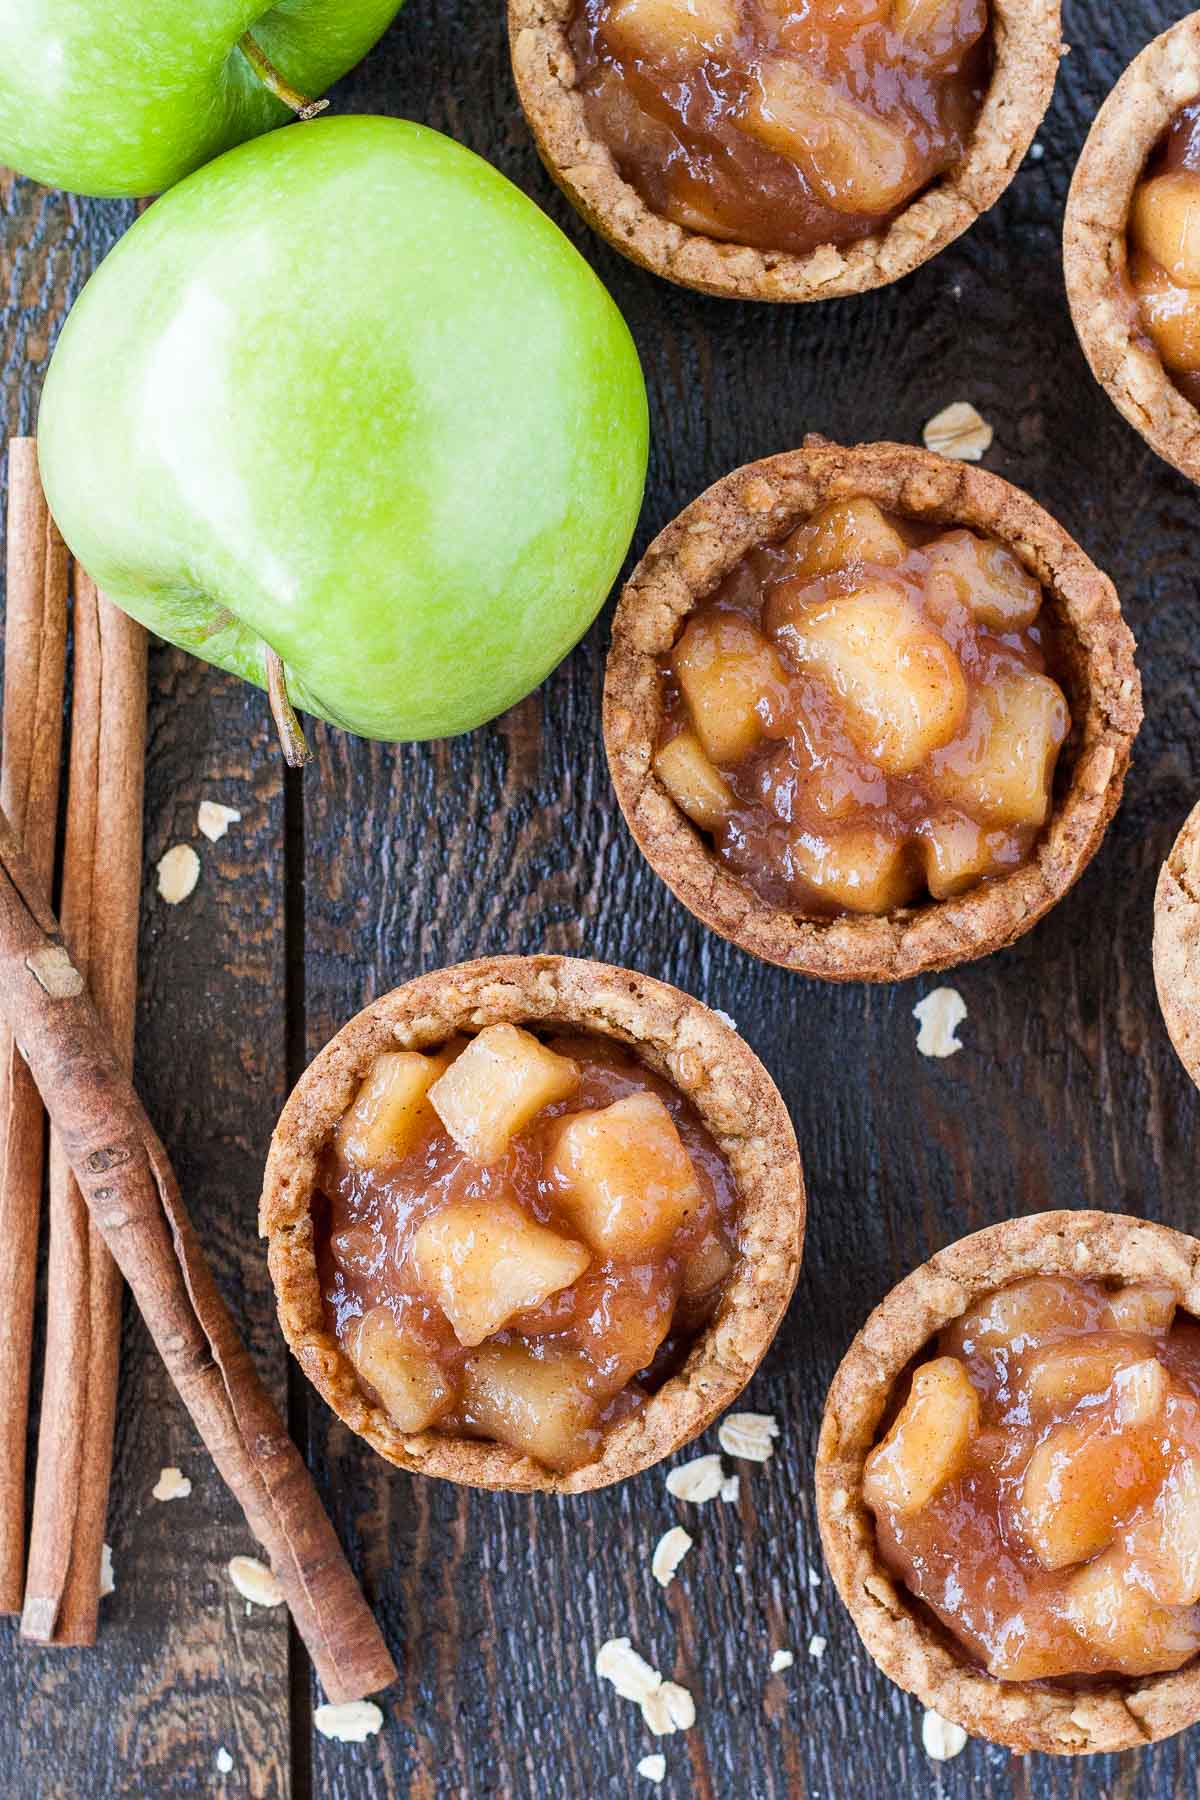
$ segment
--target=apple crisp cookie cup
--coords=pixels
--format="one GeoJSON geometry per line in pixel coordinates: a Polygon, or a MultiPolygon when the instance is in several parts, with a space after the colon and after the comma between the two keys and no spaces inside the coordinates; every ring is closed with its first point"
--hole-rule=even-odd
{"type": "Polygon", "coordinates": [[[1069,1755],[1125,1750],[1170,1736],[1200,1719],[1200,1661],[1194,1658],[1173,1672],[1145,1676],[1007,1680],[989,1675],[884,1564],[864,1492],[864,1465],[887,1420],[894,1389],[915,1361],[972,1303],[1023,1277],[1063,1276],[1100,1282],[1161,1284],[1173,1290],[1179,1307],[1200,1316],[1200,1241],[1168,1228],[1126,1216],[1093,1211],[1058,1211],[1007,1221],[950,1244],[897,1285],[874,1310],[848,1349],[828,1392],[818,1445],[815,1476],[818,1521],[829,1571],[867,1649],[884,1674],[927,1707],[979,1738],[1023,1752],[1069,1755]]]}
{"type": "Polygon", "coordinates": [[[1096,114],[1073,175],[1064,216],[1063,253],[1065,283],[1074,326],[1091,371],[1118,410],[1158,455],[1194,481],[1200,481],[1200,414],[1171,379],[1152,343],[1139,326],[1137,304],[1128,275],[1128,230],[1133,196],[1156,144],[1181,108],[1200,97],[1200,12],[1192,12],[1148,44],[1128,66],[1096,114]]]}
{"type": "Polygon", "coordinates": [[[1059,0],[990,0],[992,64],[988,86],[964,155],[949,170],[911,199],[885,229],[840,247],[825,243],[806,256],[719,241],[657,214],[619,171],[611,149],[596,136],[587,120],[568,34],[577,0],[508,0],[510,48],[518,95],[544,166],[588,224],[628,259],[677,284],[722,297],[782,302],[811,301],[862,292],[897,281],[943,249],[995,203],[1013,178],[1049,106],[1062,49],[1059,0]]]}
{"type": "Polygon", "coordinates": [[[338,1032],[299,1080],[273,1134],[259,1213],[283,1332],[302,1369],[337,1414],[384,1458],[400,1467],[481,1488],[574,1493],[605,1486],[651,1466],[701,1433],[748,1382],[774,1337],[795,1286],[804,1242],[805,1192],[800,1158],[788,1112],[767,1071],[737,1032],[704,1005],[671,986],[635,972],[587,960],[543,955],[487,957],[423,975],[369,1005],[338,1032]],[[651,1394],[640,1411],[606,1428],[598,1459],[561,1474],[496,1441],[435,1431],[401,1432],[366,1391],[327,1320],[319,1279],[313,1206],[323,1151],[377,1056],[386,1051],[430,1048],[499,1023],[558,1028],[622,1045],[687,1099],[729,1165],[738,1195],[737,1258],[717,1311],[692,1342],[682,1367],[651,1394]]]}
{"type": "Polygon", "coordinates": [[[802,449],[749,464],[716,482],[659,534],[633,572],[616,609],[605,683],[604,734],[612,778],[626,822],[650,864],[688,909],[712,929],[765,961],[830,980],[898,980],[978,958],[1022,936],[1069,889],[1094,855],[1117,805],[1142,712],[1134,645],[1113,586],[1058,524],[1025,493],[993,474],[908,445],[882,443],[844,448],[810,436],[802,449]],[[754,547],[778,543],[827,502],[861,498],[916,524],[974,527],[997,538],[1041,585],[1055,623],[1072,728],[1058,760],[1050,815],[1028,861],[957,896],[899,907],[883,915],[803,916],[770,904],[733,875],[667,791],[652,765],[667,712],[659,664],[690,615],[754,547]]]}

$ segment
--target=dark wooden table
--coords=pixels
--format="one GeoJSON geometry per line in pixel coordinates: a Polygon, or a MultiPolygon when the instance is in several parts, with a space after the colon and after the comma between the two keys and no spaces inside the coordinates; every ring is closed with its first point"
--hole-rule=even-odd
{"type": "MultiPolygon", "coordinates": [[[[649,873],[623,827],[610,788],[599,735],[605,620],[535,697],[467,740],[394,750],[316,728],[317,767],[285,779],[260,695],[166,647],[153,650],[137,1062],[141,1092],[168,1145],[223,1287],[306,1452],[402,1669],[381,1736],[354,1748],[312,1734],[309,1674],[280,1612],[246,1611],[224,1574],[229,1556],[254,1547],[168,1385],[137,1316],[128,1316],[110,1535],[117,1579],[95,1651],[33,1652],[0,1625],[0,1788],[15,1796],[533,1796],[585,1800],[632,1794],[867,1800],[914,1795],[1162,1800],[1198,1792],[1200,1732],[1124,1758],[1018,1760],[980,1743],[941,1767],[920,1748],[920,1708],[874,1670],[821,1568],[809,1485],[824,1389],[854,1329],[895,1280],[945,1242],[1014,1212],[1097,1205],[1200,1229],[1193,1152],[1198,1099],[1172,1053],[1154,1003],[1150,957],[1152,892],[1159,864],[1200,785],[1200,617],[1195,570],[1196,491],[1146,450],[1092,382],[1072,333],[1062,287],[1058,232],[1069,176],[1094,109],[1136,50],[1185,10],[1164,0],[1065,5],[1069,55],[1034,159],[975,230],[896,289],[796,310],[736,306],[672,289],[618,259],[580,224],[539,167],[512,91],[500,0],[411,0],[384,42],[333,96],[340,110],[401,112],[455,135],[492,160],[550,211],[598,270],[632,324],[648,377],[655,444],[636,549],[720,473],[820,430],[840,440],[913,439],[945,402],[969,397],[997,428],[987,465],[1032,491],[1115,579],[1138,638],[1148,713],[1123,807],[1092,870],[1044,924],[1013,948],[951,976],[969,1006],[962,1053],[942,1063],[918,1055],[912,1006],[932,983],[837,990],[766,968],[705,932],[649,873]],[[264,1149],[291,1079],[363,1002],[421,970],[489,950],[588,953],[663,976],[729,1012],[775,1076],[793,1112],[810,1184],[810,1227],[797,1299],[746,1401],[780,1418],[779,1452],[765,1469],[743,1464],[740,1504],[687,1510],[668,1498],[660,1468],[608,1492],[569,1501],[479,1495],[393,1471],[343,1428],[287,1365],[254,1221],[264,1149]],[[620,1633],[696,1693],[697,1728],[657,1744],[591,1667],[598,1644],[620,1633]],[[204,872],[192,900],[170,909],[155,896],[154,863],[180,839],[200,848],[204,872]],[[665,1596],[649,1577],[652,1544],[680,1516],[697,1546],[665,1596]],[[206,796],[239,808],[244,819],[216,846],[196,837],[196,806],[206,796]],[[161,1467],[174,1462],[193,1480],[191,1498],[160,1505],[150,1495],[161,1467]],[[654,1791],[634,1768],[655,1747],[667,1755],[667,1783],[654,1791]],[[796,1651],[791,1671],[768,1674],[777,1646],[796,1651]],[[813,1632],[829,1639],[823,1662],[805,1653],[813,1632]]],[[[45,364],[71,299],[134,215],[132,205],[75,199],[0,174],[0,433],[32,431],[45,364]]]]}

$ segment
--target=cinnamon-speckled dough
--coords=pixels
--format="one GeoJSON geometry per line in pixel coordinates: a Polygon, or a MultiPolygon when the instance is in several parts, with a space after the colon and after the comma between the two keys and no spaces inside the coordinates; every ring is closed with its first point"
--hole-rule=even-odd
{"type": "Polygon", "coordinates": [[[1021,491],[988,472],[910,446],[882,443],[846,449],[813,438],[801,449],[745,466],[710,487],[653,541],[627,584],[615,615],[605,688],[604,730],[612,777],[625,818],[648,860],[681,900],[710,927],[766,961],[833,980],[895,980],[977,958],[1021,936],[1064,894],[1091,860],[1116,807],[1142,712],[1133,641],[1112,585],[1054,520],[1021,491]],[[754,544],[780,539],[823,503],[856,495],[870,497],[883,509],[924,521],[977,527],[1007,545],[1044,586],[1044,603],[1056,614],[1073,727],[1060,759],[1067,786],[1056,785],[1055,809],[1029,863],[952,899],[897,910],[882,917],[799,918],[771,907],[737,881],[671,799],[651,768],[665,704],[657,659],[674,643],[682,620],[754,544]]]}
{"type": "Polygon", "coordinates": [[[587,123],[567,34],[576,0],[509,0],[510,46],[518,93],[544,164],[587,222],[627,257],[669,280],[709,293],[736,298],[799,302],[864,291],[896,281],[946,246],[996,201],[1013,177],[1049,105],[1061,52],[1060,0],[991,0],[994,69],[975,129],[964,158],[903,210],[887,230],[839,249],[824,244],[806,258],[715,241],[658,216],[620,175],[610,149],[593,135],[587,123]]]}
{"type": "Polygon", "coordinates": [[[370,1004],[333,1038],[297,1083],[273,1135],[260,1209],[281,1326],[303,1370],[340,1417],[388,1460],[406,1468],[482,1488],[579,1492],[610,1484],[655,1463],[700,1433],[748,1382],[774,1335],[795,1286],[804,1239],[805,1195],[800,1158],[788,1113],[770,1076],[742,1038],[704,1005],[674,988],[635,972],[589,961],[548,955],[486,958],[426,974],[370,1004]],[[433,1047],[459,1031],[474,1032],[497,1021],[553,1025],[597,1033],[632,1047],[643,1061],[687,1096],[730,1164],[739,1192],[739,1261],[716,1316],[696,1340],[680,1373],[663,1384],[639,1413],[607,1433],[599,1460],[560,1476],[504,1445],[436,1433],[402,1434],[365,1395],[352,1365],[326,1323],[314,1252],[311,1204],[323,1148],[377,1054],[387,1049],[433,1047]]]}
{"type": "Polygon", "coordinates": [[[968,1733],[1020,1751],[1078,1754],[1127,1749],[1171,1735],[1200,1719],[1200,1660],[1170,1674],[1077,1687],[1051,1682],[1003,1682],[986,1674],[918,1609],[882,1562],[861,1487],[865,1458],[875,1442],[893,1387],[913,1357],[976,1299],[1020,1277],[1042,1274],[1169,1284],[1185,1310],[1200,1316],[1200,1240],[1161,1226],[1113,1213],[1060,1211],[1003,1222],[950,1245],[900,1283],[871,1314],[849,1349],[830,1387],[819,1440],[815,1476],[819,1525],[830,1572],[868,1650],[886,1675],[968,1733]]]}

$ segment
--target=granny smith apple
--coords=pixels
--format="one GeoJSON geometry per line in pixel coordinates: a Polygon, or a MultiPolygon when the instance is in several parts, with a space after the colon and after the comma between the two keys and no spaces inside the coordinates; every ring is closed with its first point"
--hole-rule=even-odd
{"type": "Polygon", "coordinates": [[[327,117],[252,140],[187,178],[146,211],[93,276],[71,311],[47,373],[39,423],[41,469],[51,508],[74,554],[112,599],[160,635],[261,685],[273,668],[298,706],[364,736],[406,741],[460,733],[499,713],[538,684],[592,622],[619,569],[638,515],[647,459],[647,399],[636,352],[621,314],[587,264],[543,212],[489,164],[440,134],[404,120],[327,117]]]}
{"type": "Polygon", "coordinates": [[[45,183],[89,194],[112,196],[157,194],[217,154],[283,122],[360,60],[399,11],[400,0],[255,0],[0,0],[0,161],[45,183]]]}

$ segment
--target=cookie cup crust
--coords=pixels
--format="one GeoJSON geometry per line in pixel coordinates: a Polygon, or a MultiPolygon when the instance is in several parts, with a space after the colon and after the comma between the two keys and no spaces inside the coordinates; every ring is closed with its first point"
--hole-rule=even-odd
{"type": "Polygon", "coordinates": [[[806,1212],[802,1168],[790,1117],[770,1076],[743,1039],[706,1006],[671,986],[632,971],[591,961],[546,955],[485,958],[425,974],[370,1004],[339,1031],[299,1079],[272,1137],[259,1211],[282,1331],[305,1373],[337,1414],[387,1460],[407,1469],[482,1488],[576,1493],[607,1485],[647,1468],[698,1435],[737,1395],[762,1360],[791,1298],[801,1259],[806,1212]],[[312,1207],[322,1150],[376,1055],[386,1050],[431,1048],[458,1031],[474,1032],[500,1020],[591,1032],[626,1046],[689,1099],[732,1167],[741,1203],[739,1261],[718,1313],[693,1345],[683,1369],[650,1398],[641,1413],[607,1433],[599,1460],[560,1476],[501,1444],[432,1432],[401,1433],[362,1390],[353,1366],[326,1323],[316,1267],[312,1207]]]}
{"type": "Polygon", "coordinates": [[[1196,805],[1185,821],[1159,875],[1154,901],[1153,964],[1158,1001],[1174,1048],[1193,1082],[1200,1087],[1200,804],[1196,805]]]}
{"type": "Polygon", "coordinates": [[[612,778],[626,821],[647,859],[680,900],[709,927],[765,961],[830,980],[896,980],[981,957],[1021,936],[1068,890],[1093,856],[1117,805],[1142,711],[1133,644],[1113,586],[1058,524],[1025,493],[993,474],[911,446],[885,443],[843,448],[815,438],[802,449],[747,465],[714,484],[658,535],[629,580],[616,610],[605,684],[604,731],[612,778]],[[955,898],[877,916],[799,918],[767,904],[729,872],[704,837],[680,811],[652,770],[652,759],[665,715],[657,660],[673,645],[684,620],[751,548],[779,540],[828,500],[866,495],[884,508],[922,523],[973,526],[1002,540],[1039,581],[1059,625],[1073,729],[1059,760],[1052,816],[1026,865],[955,898]]]}
{"type": "Polygon", "coordinates": [[[1008,1282],[1031,1275],[1058,1274],[1085,1278],[1167,1282],[1187,1311],[1200,1316],[1200,1240],[1129,1216],[1090,1211],[1059,1211],[1008,1221],[966,1237],[938,1253],[891,1291],[856,1336],[829,1389],[818,1445],[815,1475],[818,1519],[825,1555],[835,1583],[869,1652],[887,1677],[970,1734],[1017,1750],[1069,1755],[1123,1750],[1172,1735],[1200,1719],[1200,1661],[1173,1673],[1075,1688],[1051,1682],[1005,1682],[990,1677],[922,1611],[884,1565],[862,1489],[864,1460],[876,1441],[893,1387],[916,1355],[970,1304],[1008,1282]]]}
{"type": "Polygon", "coordinates": [[[1133,195],[1154,145],[1179,109],[1200,95],[1200,12],[1191,13],[1144,48],[1125,71],[1096,115],[1071,182],[1064,221],[1063,258],[1068,300],[1077,335],[1093,373],[1119,411],[1159,455],[1194,481],[1200,481],[1200,413],[1176,388],[1148,338],[1138,330],[1136,301],[1127,273],[1127,229],[1133,195]]]}
{"type": "Polygon", "coordinates": [[[910,203],[886,230],[840,248],[824,244],[805,257],[721,242],[679,226],[651,210],[634,187],[621,176],[611,151],[589,127],[567,33],[577,0],[508,0],[510,46],[517,90],[543,164],[586,221],[624,256],[673,282],[717,296],[785,302],[811,301],[861,292],[896,281],[944,248],[997,200],[1012,179],[1049,105],[1061,52],[1060,0],[991,0],[993,72],[972,137],[961,160],[910,203]]]}

